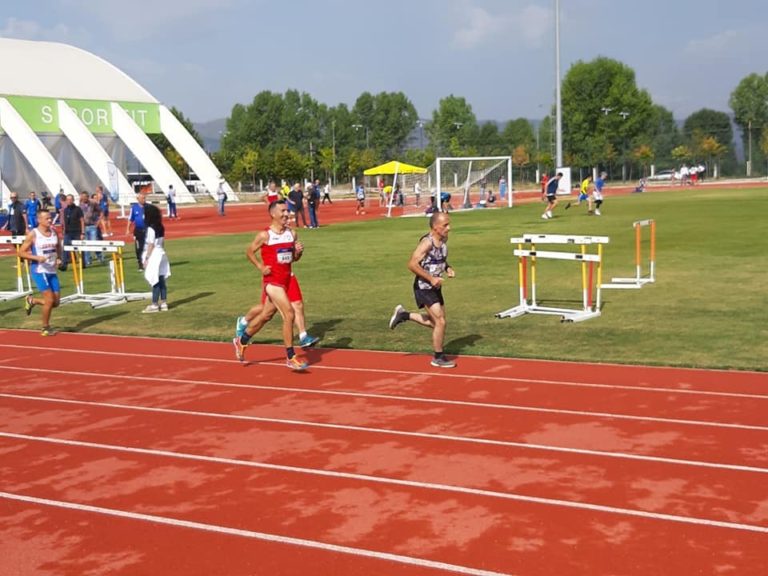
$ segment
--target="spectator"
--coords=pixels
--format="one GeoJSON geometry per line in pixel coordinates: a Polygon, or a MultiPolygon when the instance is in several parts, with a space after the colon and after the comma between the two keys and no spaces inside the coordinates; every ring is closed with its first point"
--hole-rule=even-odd
{"type": "Polygon", "coordinates": [[[37,227],[38,223],[38,214],[41,210],[41,203],[36,197],[36,192],[31,190],[29,197],[25,203],[24,208],[25,206],[27,229],[31,230],[37,227]]]}
{"type": "MultiPolygon", "coordinates": [[[[72,245],[72,240],[81,240],[85,239],[85,230],[84,215],[82,210],[79,206],[75,204],[73,194],[66,195],[65,205],[62,211],[63,242],[63,246],[72,245]]],[[[69,252],[64,251],[62,257],[62,264],[60,268],[61,271],[66,271],[69,261],[69,252]]]]}
{"type": "MultiPolygon", "coordinates": [[[[99,240],[100,228],[102,217],[100,206],[95,193],[89,201],[87,192],[82,192],[81,197],[80,206],[83,211],[85,224],[85,239],[91,241],[99,240]]],[[[90,265],[93,256],[90,252],[83,252],[84,262],[86,266],[90,265]]],[[[97,256],[100,262],[103,263],[103,253],[97,252],[97,256]]]]}
{"type": "Polygon", "coordinates": [[[137,202],[131,204],[131,211],[126,230],[126,236],[130,233],[132,227],[133,231],[136,257],[139,271],[144,271],[142,257],[144,249],[146,234],[144,215],[144,207],[146,200],[146,193],[142,191],[136,195],[137,202]]]}
{"type": "Polygon", "coordinates": [[[100,225],[102,236],[102,238],[107,237],[111,237],[113,234],[111,228],[111,223],[109,217],[109,195],[102,186],[97,186],[96,191],[96,200],[99,206],[101,217],[100,225]]]}
{"type": "Polygon", "coordinates": [[[168,188],[167,197],[166,195],[167,200],[168,216],[170,218],[177,219],[176,196],[176,192],[173,185],[171,183],[168,188]]]}
{"type": "Polygon", "coordinates": [[[323,190],[322,204],[325,204],[326,200],[327,200],[329,204],[332,204],[331,195],[330,197],[331,189],[331,183],[327,182],[323,190]]]}
{"type": "Polygon", "coordinates": [[[297,182],[291,189],[288,196],[288,202],[292,204],[292,210],[295,214],[296,225],[299,226],[299,216],[301,219],[301,224],[304,228],[308,228],[304,207],[304,197],[301,184],[297,182]]]}
{"type": "Polygon", "coordinates": [[[365,190],[362,183],[358,185],[356,191],[356,215],[365,214],[365,190]]]}
{"type": "Polygon", "coordinates": [[[24,204],[18,199],[18,194],[15,192],[10,192],[10,202],[8,206],[8,219],[6,225],[6,229],[10,231],[13,236],[22,236],[26,234],[26,225],[24,204]]]}
{"type": "Polygon", "coordinates": [[[317,216],[317,210],[320,199],[320,194],[319,187],[316,185],[309,184],[306,192],[308,210],[309,212],[310,228],[318,228],[319,226],[317,216]]]}
{"type": "Polygon", "coordinates": [[[221,216],[225,216],[225,205],[228,199],[228,197],[224,187],[224,179],[222,178],[219,182],[217,190],[217,200],[218,214],[221,216]]]}
{"type": "Polygon", "coordinates": [[[142,254],[142,265],[144,272],[144,277],[152,288],[152,303],[144,309],[142,313],[150,313],[168,311],[166,279],[171,275],[170,265],[164,247],[164,229],[161,212],[157,207],[150,204],[144,204],[145,240],[145,249],[142,254]]]}

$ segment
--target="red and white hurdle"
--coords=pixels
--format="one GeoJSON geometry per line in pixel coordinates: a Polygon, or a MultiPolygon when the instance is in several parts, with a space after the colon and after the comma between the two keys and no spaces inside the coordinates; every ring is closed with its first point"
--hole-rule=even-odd
{"type": "Polygon", "coordinates": [[[609,243],[609,238],[602,236],[580,236],[549,234],[540,235],[526,234],[521,237],[511,237],[511,243],[519,245],[513,254],[518,257],[519,288],[520,303],[516,306],[496,314],[496,318],[512,318],[527,314],[561,315],[561,322],[579,322],[600,316],[601,310],[602,246],[609,243]],[[537,301],[536,266],[539,258],[545,259],[567,260],[581,262],[582,290],[582,309],[540,306],[537,301]],[[552,251],[538,251],[535,244],[567,244],[580,246],[579,252],[552,251]],[[588,253],[586,248],[591,245],[596,245],[596,253],[588,253]],[[528,269],[530,265],[530,292],[528,286],[528,269]]]}
{"type": "Polygon", "coordinates": [[[650,219],[633,222],[633,226],[635,233],[635,277],[613,277],[611,283],[603,284],[601,288],[614,289],[638,289],[647,284],[655,282],[656,231],[655,221],[650,219]],[[649,258],[648,275],[644,275],[642,261],[643,230],[648,230],[649,258]]]}

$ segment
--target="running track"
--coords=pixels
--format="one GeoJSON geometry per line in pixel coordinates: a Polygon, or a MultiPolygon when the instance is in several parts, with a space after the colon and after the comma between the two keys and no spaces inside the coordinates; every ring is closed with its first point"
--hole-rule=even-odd
{"type": "Polygon", "coordinates": [[[285,369],[279,347],[254,345],[248,348],[249,364],[240,365],[227,344],[70,334],[43,339],[36,332],[0,330],[0,572],[3,576],[96,575],[228,576],[237,575],[438,575],[460,574],[682,576],[697,574],[766,575],[768,565],[768,374],[709,371],[461,357],[455,371],[432,369],[423,355],[321,349],[309,351],[310,371],[301,375],[285,369]]]}

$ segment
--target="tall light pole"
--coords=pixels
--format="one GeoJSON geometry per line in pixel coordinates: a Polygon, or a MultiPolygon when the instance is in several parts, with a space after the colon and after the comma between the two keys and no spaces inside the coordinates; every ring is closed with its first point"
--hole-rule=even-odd
{"type": "Polygon", "coordinates": [[[750,177],[752,172],[752,122],[750,119],[748,122],[748,152],[747,173],[747,177],[750,177]]]}
{"type": "Polygon", "coordinates": [[[332,185],[335,186],[336,184],[336,152],[335,129],[335,118],[332,122],[332,185]]]}
{"type": "Polygon", "coordinates": [[[623,119],[622,128],[623,145],[622,156],[622,181],[626,182],[626,126],[625,126],[627,118],[630,116],[630,113],[626,111],[622,111],[617,114],[623,119]]]}
{"type": "Polygon", "coordinates": [[[417,122],[417,126],[419,127],[420,131],[420,148],[423,152],[424,148],[424,138],[423,140],[424,132],[424,127],[425,123],[424,120],[419,119],[417,122]]]}
{"type": "Polygon", "coordinates": [[[556,41],[556,168],[563,166],[562,135],[562,116],[561,93],[560,49],[560,0],[555,0],[555,7],[556,41]]]}

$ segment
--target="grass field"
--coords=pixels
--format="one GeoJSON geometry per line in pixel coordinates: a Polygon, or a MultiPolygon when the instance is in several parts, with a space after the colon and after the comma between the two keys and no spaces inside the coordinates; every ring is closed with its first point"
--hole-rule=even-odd
{"type": "MultiPolygon", "coordinates": [[[[698,189],[608,197],[601,217],[587,217],[583,206],[566,211],[558,206],[555,220],[542,221],[540,203],[524,204],[514,208],[454,213],[450,238],[450,259],[458,274],[445,288],[449,323],[446,350],[451,353],[568,360],[763,370],[768,369],[768,227],[766,223],[768,189],[698,189]],[[606,235],[612,239],[605,251],[605,278],[633,275],[634,238],[631,222],[651,217],[657,221],[657,283],[638,290],[603,290],[603,316],[578,324],[561,324],[557,317],[536,315],[498,321],[494,314],[517,303],[517,266],[508,238],[525,232],[606,235]]],[[[426,218],[401,218],[336,225],[300,233],[307,247],[305,258],[295,266],[305,297],[310,332],[322,336],[325,347],[429,352],[429,331],[410,323],[390,332],[386,324],[396,303],[412,306],[411,276],[404,267],[420,234],[426,231],[426,218]]],[[[170,314],[141,315],[142,302],[95,310],[84,304],[68,305],[54,311],[53,324],[62,330],[229,341],[235,321],[258,297],[259,277],[243,255],[251,235],[224,235],[200,239],[168,239],[167,248],[174,272],[169,282],[170,314]]],[[[546,260],[539,263],[539,300],[547,305],[579,305],[581,274],[576,263],[546,260]]],[[[27,319],[19,301],[0,304],[0,324],[6,327],[39,328],[39,312],[27,319]]],[[[130,259],[126,268],[129,291],[149,290],[130,259]]],[[[106,273],[94,268],[87,273],[89,292],[106,289],[106,273]]],[[[255,341],[279,342],[279,321],[272,321],[255,341]]],[[[0,281],[12,284],[11,262],[0,260],[0,281]]],[[[70,275],[63,277],[63,295],[72,292],[70,275]]]]}

